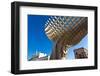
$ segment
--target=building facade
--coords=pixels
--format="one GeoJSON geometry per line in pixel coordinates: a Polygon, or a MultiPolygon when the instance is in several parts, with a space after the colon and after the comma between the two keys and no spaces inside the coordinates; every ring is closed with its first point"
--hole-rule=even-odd
{"type": "Polygon", "coordinates": [[[83,48],[79,48],[74,50],[75,58],[76,59],[81,59],[88,58],[88,50],[82,47],[83,48]]]}

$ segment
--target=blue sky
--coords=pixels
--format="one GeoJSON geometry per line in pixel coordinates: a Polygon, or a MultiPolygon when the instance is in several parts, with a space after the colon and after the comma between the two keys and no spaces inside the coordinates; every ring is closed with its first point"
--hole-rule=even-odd
{"type": "MultiPolygon", "coordinates": [[[[28,15],[28,58],[29,60],[32,56],[32,55],[36,54],[36,50],[37,51],[44,53],[47,53],[45,54],[50,55],[51,51],[52,51],[53,45],[54,43],[48,39],[48,37],[46,35],[44,30],[46,21],[50,18],[50,16],[38,15],[28,15]]],[[[68,51],[68,59],[73,59],[74,57],[73,49],[74,50],[76,48],[84,47],[87,48],[88,46],[88,42],[87,44],[88,41],[87,36],[85,36],[80,43],[68,49],[69,50],[71,51],[68,51]]]]}
{"type": "Polygon", "coordinates": [[[53,43],[53,42],[49,40],[45,33],[44,29],[45,27],[45,22],[48,20],[49,16],[42,16],[38,15],[40,16],[36,15],[28,15],[28,58],[29,60],[32,56],[32,55],[36,53],[36,51],[42,52],[48,54],[50,54],[53,46],[52,47],[53,43]]]}

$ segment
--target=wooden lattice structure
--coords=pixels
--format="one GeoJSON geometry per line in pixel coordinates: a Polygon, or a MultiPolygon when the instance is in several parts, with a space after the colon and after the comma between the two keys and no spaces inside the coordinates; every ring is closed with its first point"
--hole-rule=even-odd
{"type": "Polygon", "coordinates": [[[84,36],[86,36],[87,32],[87,25],[88,25],[87,21],[88,23],[87,19],[88,21],[87,17],[82,17],[66,16],[51,16],[53,17],[49,18],[49,21],[48,19],[45,25],[45,32],[49,39],[53,41],[54,41],[55,44],[53,49],[52,51],[52,55],[51,53],[50,59],[62,59],[66,58],[67,53],[67,49],[70,47],[75,45],[81,41],[84,36]]]}

